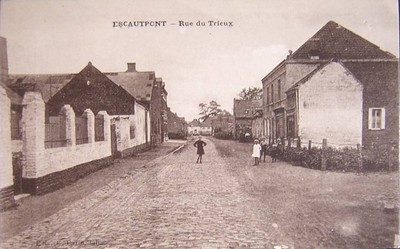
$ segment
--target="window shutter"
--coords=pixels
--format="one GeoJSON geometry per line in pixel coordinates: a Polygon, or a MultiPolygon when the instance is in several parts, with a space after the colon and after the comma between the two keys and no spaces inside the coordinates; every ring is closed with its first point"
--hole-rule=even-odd
{"type": "Polygon", "coordinates": [[[386,120],[385,112],[385,108],[382,108],[381,111],[381,127],[379,128],[384,129],[385,129],[385,118],[386,120]]]}
{"type": "Polygon", "coordinates": [[[372,110],[374,109],[370,108],[369,107],[368,114],[368,129],[372,129],[372,110]]]}

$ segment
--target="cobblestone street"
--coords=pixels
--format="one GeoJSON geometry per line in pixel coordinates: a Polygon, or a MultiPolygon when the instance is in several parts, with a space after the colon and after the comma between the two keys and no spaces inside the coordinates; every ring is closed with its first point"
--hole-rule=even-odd
{"type": "MultiPolygon", "coordinates": [[[[270,239],[276,229],[270,224],[266,225],[257,208],[259,200],[242,190],[236,178],[229,173],[223,159],[219,156],[213,143],[207,139],[206,154],[202,164],[195,164],[195,151],[190,143],[182,150],[148,166],[148,170],[129,174],[92,193],[91,195],[76,202],[3,243],[1,248],[133,248],[137,247],[182,248],[273,248],[275,242],[270,239]]],[[[290,248],[287,244],[281,248],[290,248]]]]}

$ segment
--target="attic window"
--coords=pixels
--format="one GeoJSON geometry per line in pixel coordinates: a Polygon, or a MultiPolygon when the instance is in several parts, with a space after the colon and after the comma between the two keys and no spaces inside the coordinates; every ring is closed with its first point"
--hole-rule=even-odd
{"type": "Polygon", "coordinates": [[[146,97],[150,97],[150,94],[146,94],[146,97]]]}
{"type": "Polygon", "coordinates": [[[151,87],[152,85],[153,84],[149,83],[148,82],[147,87],[151,87]]]}
{"type": "Polygon", "coordinates": [[[153,80],[154,79],[154,75],[152,74],[149,75],[149,80],[153,80]]]}
{"type": "Polygon", "coordinates": [[[310,59],[314,59],[316,60],[320,58],[320,51],[315,49],[309,51],[309,55],[310,59]]]}

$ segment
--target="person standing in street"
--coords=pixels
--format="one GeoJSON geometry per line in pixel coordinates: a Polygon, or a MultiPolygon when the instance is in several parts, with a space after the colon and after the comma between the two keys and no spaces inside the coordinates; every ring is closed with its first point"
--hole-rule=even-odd
{"type": "Polygon", "coordinates": [[[272,149],[271,158],[272,156],[272,162],[276,162],[278,157],[280,157],[282,152],[282,145],[280,139],[278,138],[276,143],[273,144],[272,149]]]}
{"type": "Polygon", "coordinates": [[[202,161],[202,156],[205,154],[204,149],[204,148],[207,144],[203,141],[202,142],[202,137],[198,137],[200,138],[193,144],[197,149],[197,153],[198,157],[196,163],[200,163],[201,165],[202,161]]]}
{"type": "Polygon", "coordinates": [[[260,163],[263,156],[263,162],[265,162],[267,150],[267,145],[266,138],[264,137],[261,138],[261,144],[260,142],[261,147],[260,160],[260,163]]]}
{"type": "Polygon", "coordinates": [[[255,164],[253,165],[257,165],[259,164],[259,160],[261,155],[260,156],[261,149],[261,145],[260,147],[259,141],[260,140],[256,139],[255,138],[253,148],[253,152],[252,156],[255,160],[255,164]]]}

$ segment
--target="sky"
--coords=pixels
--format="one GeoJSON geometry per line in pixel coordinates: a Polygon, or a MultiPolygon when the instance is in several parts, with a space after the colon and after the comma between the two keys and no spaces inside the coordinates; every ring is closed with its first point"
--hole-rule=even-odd
{"type": "Polygon", "coordinates": [[[330,20],[334,21],[398,57],[398,11],[397,0],[210,0],[110,0],[1,0],[0,11],[0,36],[7,38],[9,70],[10,74],[71,73],[79,73],[90,60],[95,67],[104,72],[124,72],[128,62],[135,62],[138,71],[156,71],[156,77],[162,77],[168,92],[168,107],[188,121],[198,117],[200,103],[208,103],[213,100],[217,101],[222,108],[232,112],[234,99],[242,89],[252,86],[262,87],[261,79],[288,56],[288,51],[297,49],[330,20]],[[137,21],[162,21],[166,26],[126,27],[119,27],[115,24],[126,21],[126,23],[137,21]],[[228,26],[210,26],[210,22],[225,22],[228,26]],[[193,26],[179,26],[179,21],[183,22],[193,26]],[[204,22],[204,26],[195,25],[199,22],[204,22]]]}

